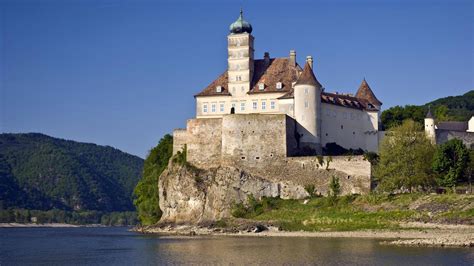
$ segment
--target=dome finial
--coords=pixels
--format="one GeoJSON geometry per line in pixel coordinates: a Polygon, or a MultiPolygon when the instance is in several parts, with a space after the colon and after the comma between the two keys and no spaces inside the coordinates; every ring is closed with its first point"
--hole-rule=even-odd
{"type": "Polygon", "coordinates": [[[252,32],[252,28],[251,24],[244,20],[243,17],[243,11],[242,6],[240,10],[240,15],[238,19],[233,23],[231,24],[229,29],[230,29],[231,34],[247,33],[251,33],[252,32]]]}

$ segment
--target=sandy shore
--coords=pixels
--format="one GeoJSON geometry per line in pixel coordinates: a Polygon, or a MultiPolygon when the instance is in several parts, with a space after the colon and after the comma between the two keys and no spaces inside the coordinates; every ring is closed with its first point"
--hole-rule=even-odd
{"type": "Polygon", "coordinates": [[[158,228],[154,227],[138,229],[136,231],[144,233],[158,234],[171,237],[182,236],[207,235],[228,236],[261,237],[310,237],[333,238],[367,238],[380,239],[382,244],[397,245],[420,246],[457,247],[474,247],[474,226],[464,225],[447,225],[419,223],[407,223],[402,226],[407,229],[392,231],[394,230],[376,230],[354,231],[330,232],[315,232],[297,231],[295,232],[281,231],[274,227],[268,227],[268,230],[257,233],[250,231],[229,232],[219,229],[205,228],[201,228],[193,226],[182,226],[158,228]]]}
{"type": "Polygon", "coordinates": [[[48,223],[44,224],[28,223],[0,223],[0,228],[10,228],[25,227],[23,228],[30,227],[41,227],[60,228],[79,227],[102,227],[104,226],[99,224],[83,225],[77,225],[61,223],[48,223]]]}

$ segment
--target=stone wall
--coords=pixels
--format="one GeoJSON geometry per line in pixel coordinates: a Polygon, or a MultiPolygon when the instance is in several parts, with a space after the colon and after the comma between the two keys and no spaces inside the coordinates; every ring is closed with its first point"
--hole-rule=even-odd
{"type": "Polygon", "coordinates": [[[233,162],[238,161],[242,164],[252,166],[260,164],[264,164],[270,161],[280,160],[286,157],[286,126],[287,120],[285,114],[254,114],[240,115],[236,114],[224,116],[222,122],[222,160],[233,162]]]}
{"type": "Polygon", "coordinates": [[[304,157],[289,157],[283,160],[259,164],[254,166],[243,164],[239,162],[234,163],[233,165],[244,169],[254,175],[262,177],[275,182],[287,181],[295,185],[305,186],[310,185],[314,185],[316,189],[316,193],[322,195],[327,195],[330,180],[334,176],[338,178],[341,183],[341,195],[356,194],[366,194],[370,192],[371,186],[371,163],[363,159],[363,156],[340,156],[332,157],[328,167],[326,168],[329,157],[322,157],[323,161],[321,165],[317,156],[306,156],[304,157]]]}
{"type": "Polygon", "coordinates": [[[184,146],[187,142],[187,130],[185,129],[175,129],[173,132],[173,155],[177,153],[178,151],[182,151],[184,148],[184,146]]]}
{"type": "Polygon", "coordinates": [[[187,125],[186,143],[187,145],[187,160],[198,167],[207,168],[219,166],[221,161],[222,119],[220,118],[208,118],[206,119],[192,119],[188,120],[187,125]]]}
{"type": "Polygon", "coordinates": [[[174,134],[175,140],[173,148],[175,153],[187,143],[187,158],[189,162],[199,168],[206,169],[215,168],[221,166],[236,167],[257,176],[283,184],[287,182],[300,186],[312,185],[316,186],[316,192],[322,195],[327,195],[329,182],[333,176],[339,177],[342,188],[342,194],[365,194],[370,191],[371,181],[371,167],[369,162],[364,160],[362,156],[341,156],[333,157],[326,170],[326,166],[330,157],[324,157],[321,164],[316,156],[293,157],[296,150],[296,141],[294,135],[295,121],[284,114],[235,114],[233,115],[226,115],[222,118],[190,119],[187,124],[187,130],[176,130],[174,134]]]}

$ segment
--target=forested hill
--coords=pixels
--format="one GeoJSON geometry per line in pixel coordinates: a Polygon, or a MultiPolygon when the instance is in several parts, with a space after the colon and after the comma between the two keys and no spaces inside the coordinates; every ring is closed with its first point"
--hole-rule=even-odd
{"type": "Polygon", "coordinates": [[[60,139],[36,133],[28,134],[0,134],[0,209],[6,209],[19,208],[41,210],[58,209],[73,211],[95,210],[106,212],[135,210],[132,200],[132,191],[140,178],[143,167],[143,159],[123,152],[111,147],[60,139]]]}
{"type": "Polygon", "coordinates": [[[399,124],[406,119],[411,119],[419,123],[423,124],[428,108],[431,107],[432,112],[438,121],[468,121],[474,114],[474,90],[471,90],[463,95],[446,97],[435,100],[424,105],[414,105],[398,106],[392,107],[384,111],[383,112],[381,117],[384,128],[387,129],[399,124]]]}

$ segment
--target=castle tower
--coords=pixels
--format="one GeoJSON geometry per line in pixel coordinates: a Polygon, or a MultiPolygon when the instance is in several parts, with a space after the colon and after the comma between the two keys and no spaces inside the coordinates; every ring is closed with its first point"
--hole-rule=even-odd
{"type": "Polygon", "coordinates": [[[251,34],[252,30],[252,25],[243,19],[243,13],[241,9],[239,19],[230,25],[230,33],[228,36],[228,88],[233,97],[244,97],[250,88],[254,70],[254,38],[251,34]]]}
{"type": "Polygon", "coordinates": [[[435,121],[434,117],[431,112],[431,108],[429,106],[429,109],[424,120],[424,129],[427,136],[433,144],[436,144],[436,136],[435,125],[435,121]]]}
{"type": "Polygon", "coordinates": [[[314,75],[312,68],[312,57],[308,57],[302,73],[298,79],[294,87],[294,109],[295,119],[297,123],[296,129],[297,133],[297,138],[300,150],[309,148],[315,152],[322,153],[321,144],[321,91],[322,87],[314,75]]]}

